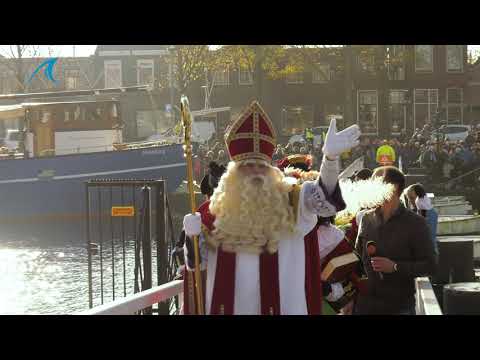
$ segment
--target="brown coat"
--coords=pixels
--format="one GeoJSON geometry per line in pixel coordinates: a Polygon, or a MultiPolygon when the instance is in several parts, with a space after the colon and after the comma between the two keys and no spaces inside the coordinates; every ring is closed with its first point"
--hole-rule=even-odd
{"type": "Polygon", "coordinates": [[[424,218],[400,205],[399,208],[385,224],[379,209],[369,211],[364,216],[360,224],[356,242],[356,249],[361,256],[368,278],[368,295],[358,301],[359,312],[364,314],[385,313],[397,313],[415,305],[415,285],[414,281],[416,277],[432,275],[435,269],[435,261],[433,245],[429,228],[424,218]],[[376,256],[388,258],[398,264],[398,271],[390,274],[383,274],[383,279],[372,269],[366,247],[367,241],[375,241],[377,249],[376,256]]]}

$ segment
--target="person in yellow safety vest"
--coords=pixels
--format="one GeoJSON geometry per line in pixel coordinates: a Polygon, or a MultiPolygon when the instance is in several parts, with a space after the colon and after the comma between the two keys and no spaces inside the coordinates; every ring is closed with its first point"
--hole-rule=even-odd
{"type": "Polygon", "coordinates": [[[314,135],[311,129],[310,128],[306,128],[305,133],[305,137],[307,142],[311,144],[313,144],[314,136],[314,135]]]}
{"type": "Polygon", "coordinates": [[[381,166],[385,166],[392,165],[394,164],[396,159],[395,154],[395,150],[388,144],[387,140],[383,140],[382,145],[377,150],[376,159],[377,163],[381,166]]]}

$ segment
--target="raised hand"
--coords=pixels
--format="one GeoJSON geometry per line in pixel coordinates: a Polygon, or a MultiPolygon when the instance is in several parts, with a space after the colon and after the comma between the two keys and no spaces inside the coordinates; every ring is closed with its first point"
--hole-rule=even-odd
{"type": "Polygon", "coordinates": [[[337,133],[336,123],[336,119],[334,117],[331,121],[330,126],[326,135],[325,142],[322,150],[325,155],[330,159],[335,159],[342,153],[351,149],[359,144],[359,138],[361,134],[360,128],[356,124],[349,127],[337,133]]]}

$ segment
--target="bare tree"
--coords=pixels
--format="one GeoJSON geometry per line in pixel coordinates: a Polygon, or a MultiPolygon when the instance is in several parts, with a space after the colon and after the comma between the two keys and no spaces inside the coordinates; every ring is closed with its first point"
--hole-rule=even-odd
{"type": "Polygon", "coordinates": [[[27,68],[25,58],[33,58],[39,56],[39,50],[40,50],[38,45],[9,45],[8,48],[0,50],[0,55],[4,56],[0,59],[0,63],[2,64],[12,72],[15,80],[15,85],[14,92],[19,93],[25,92],[26,89],[25,78],[27,68]]]}

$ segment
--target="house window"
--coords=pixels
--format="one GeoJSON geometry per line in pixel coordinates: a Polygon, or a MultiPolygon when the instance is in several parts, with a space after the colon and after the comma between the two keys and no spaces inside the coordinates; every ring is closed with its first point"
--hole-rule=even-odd
{"type": "Polygon", "coordinates": [[[287,75],[286,80],[287,84],[303,84],[304,80],[304,74],[301,72],[292,72],[287,75]]]}
{"type": "Polygon", "coordinates": [[[249,85],[253,84],[253,76],[252,72],[247,69],[240,69],[239,72],[239,84],[242,85],[249,85]]]}
{"type": "Polygon", "coordinates": [[[374,75],[376,74],[375,63],[375,55],[363,54],[358,56],[357,57],[357,64],[360,71],[365,73],[369,75],[374,75]]]}
{"type": "Polygon", "coordinates": [[[433,45],[415,45],[415,72],[433,72],[433,45]]]}
{"type": "Polygon", "coordinates": [[[289,136],[297,134],[303,134],[305,128],[309,128],[313,127],[314,115],[313,106],[303,105],[298,106],[282,106],[281,116],[282,134],[285,136],[289,136]]]}
{"type": "Polygon", "coordinates": [[[389,98],[389,107],[391,123],[391,133],[394,135],[398,135],[403,131],[401,130],[406,130],[406,115],[407,103],[406,99],[408,90],[391,90],[389,98]]]}
{"type": "Polygon", "coordinates": [[[69,69],[65,70],[65,88],[68,89],[77,89],[79,85],[79,79],[80,77],[79,70],[74,70],[69,69]]]}
{"type": "Polygon", "coordinates": [[[141,60],[137,60],[137,84],[140,85],[153,85],[154,81],[154,60],[152,59],[139,59],[141,60]]]}
{"type": "Polygon", "coordinates": [[[463,124],[463,88],[447,88],[447,124],[463,124]]]}
{"type": "Polygon", "coordinates": [[[313,73],[312,74],[312,82],[315,83],[325,83],[331,80],[330,70],[330,66],[331,65],[327,64],[318,63],[314,69],[313,73]]]}
{"type": "Polygon", "coordinates": [[[214,81],[215,85],[229,85],[229,70],[227,69],[222,71],[220,70],[216,71],[214,77],[214,81]]]}
{"type": "Polygon", "coordinates": [[[432,122],[438,108],[438,89],[415,89],[414,96],[414,124],[415,128],[422,129],[425,124],[432,122]]]}
{"type": "Polygon", "coordinates": [[[389,80],[405,80],[405,45],[392,45],[389,52],[388,57],[388,74],[389,80]]]}
{"type": "Polygon", "coordinates": [[[463,63],[464,57],[463,55],[464,45],[447,45],[446,47],[447,65],[447,72],[462,72],[463,70],[463,63]]]}
{"type": "Polygon", "coordinates": [[[114,88],[122,86],[122,67],[121,60],[110,60],[104,62],[105,80],[105,88],[114,88]]]}
{"type": "Polygon", "coordinates": [[[357,112],[357,120],[363,134],[378,134],[378,96],[376,90],[362,90],[358,91],[357,112]]]}

